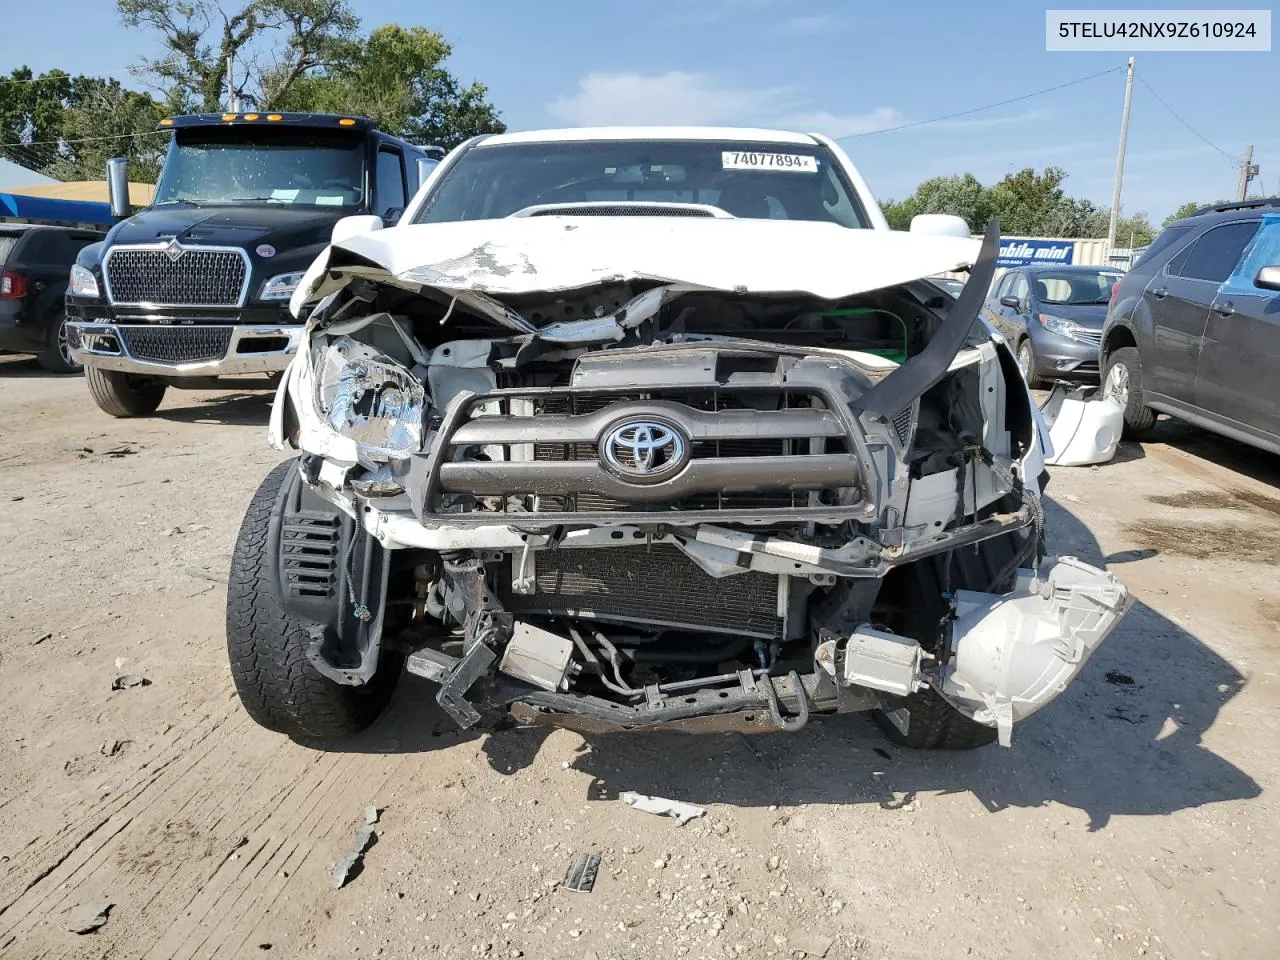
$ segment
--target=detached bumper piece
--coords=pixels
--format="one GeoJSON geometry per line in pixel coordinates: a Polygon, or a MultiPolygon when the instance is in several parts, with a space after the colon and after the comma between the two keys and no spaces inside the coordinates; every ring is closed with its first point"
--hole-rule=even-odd
{"type": "Polygon", "coordinates": [[[1055,699],[1080,672],[1091,655],[1116,626],[1132,602],[1126,587],[1109,574],[1069,556],[1053,561],[1038,574],[1020,569],[1014,590],[1001,595],[969,591],[956,592],[949,659],[940,665],[912,639],[862,626],[845,640],[826,640],[815,653],[818,666],[843,687],[860,687],[901,698],[931,685],[959,711],[979,723],[997,728],[1001,745],[1010,745],[1012,726],[1055,699]]]}
{"type": "Polygon", "coordinates": [[[1063,557],[1035,578],[1030,570],[1020,570],[1014,591],[1001,596],[965,591],[957,591],[951,662],[945,673],[940,693],[962,712],[981,723],[998,728],[1001,745],[1009,746],[1012,726],[1056,698],[1080,672],[1091,655],[1116,626],[1133,601],[1126,587],[1110,574],[1071,557],[1063,557]]]}
{"type": "Polygon", "coordinates": [[[302,326],[189,324],[123,324],[72,320],[67,325],[70,347],[77,362],[103,369],[141,375],[177,377],[203,377],[276,372],[284,370],[296,352],[302,330],[302,326]]]}

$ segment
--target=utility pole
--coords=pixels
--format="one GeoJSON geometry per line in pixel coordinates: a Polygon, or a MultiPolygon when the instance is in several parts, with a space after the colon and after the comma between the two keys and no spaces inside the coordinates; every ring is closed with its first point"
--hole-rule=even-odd
{"type": "Polygon", "coordinates": [[[1115,245],[1117,226],[1121,203],[1121,195],[1123,172],[1130,112],[1134,72],[1134,56],[1128,59],[1127,75],[1119,143],[1115,171],[1113,195],[1108,228],[1108,246],[1107,255],[1109,259],[1111,250],[1115,245]]]}
{"type": "Polygon", "coordinates": [[[1243,202],[1246,198],[1249,181],[1260,172],[1257,166],[1252,164],[1253,146],[1249,145],[1246,149],[1240,172],[1237,191],[1237,201],[1243,202]]]}

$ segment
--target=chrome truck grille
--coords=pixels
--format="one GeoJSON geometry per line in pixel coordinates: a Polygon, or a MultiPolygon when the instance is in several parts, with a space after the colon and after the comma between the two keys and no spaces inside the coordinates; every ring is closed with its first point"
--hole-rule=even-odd
{"type": "Polygon", "coordinates": [[[655,388],[640,392],[567,390],[503,390],[474,398],[452,412],[434,443],[425,513],[475,521],[498,514],[583,520],[594,516],[620,523],[623,515],[691,521],[720,520],[727,512],[785,512],[785,520],[831,522],[865,516],[859,465],[848,419],[815,390],[776,388],[741,391],[707,388],[655,388]]]}
{"type": "Polygon", "coordinates": [[[228,326],[119,326],[118,331],[130,356],[139,360],[171,364],[177,364],[220,360],[226,356],[232,335],[232,328],[228,326]]]}
{"type": "Polygon", "coordinates": [[[104,267],[108,298],[112,304],[199,307],[235,307],[244,304],[249,276],[248,256],[241,248],[186,246],[171,242],[167,244],[112,247],[107,254],[104,267]]]}

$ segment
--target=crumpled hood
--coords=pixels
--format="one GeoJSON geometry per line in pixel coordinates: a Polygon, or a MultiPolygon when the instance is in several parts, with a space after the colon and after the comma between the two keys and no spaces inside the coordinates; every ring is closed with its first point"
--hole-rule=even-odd
{"type": "Polygon", "coordinates": [[[294,312],[345,285],[348,263],[351,276],[385,272],[406,288],[432,287],[452,296],[469,292],[494,297],[582,289],[608,282],[647,280],[688,289],[721,290],[745,294],[807,294],[826,299],[837,299],[967,267],[977,258],[978,240],[872,229],[851,229],[825,222],[677,217],[575,217],[547,216],[400,226],[353,237],[332,245],[312,264],[290,303],[294,312]]]}

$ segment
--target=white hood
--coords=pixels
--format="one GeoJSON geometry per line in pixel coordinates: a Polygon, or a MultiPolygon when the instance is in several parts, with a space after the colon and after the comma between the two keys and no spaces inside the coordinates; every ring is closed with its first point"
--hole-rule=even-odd
{"type": "Polygon", "coordinates": [[[546,216],[399,226],[349,238],[327,248],[310,267],[290,302],[294,312],[345,285],[348,277],[387,274],[399,285],[411,289],[432,287],[452,296],[478,294],[491,298],[543,292],[554,293],[631,280],[648,280],[686,289],[720,290],[746,294],[802,293],[825,299],[837,299],[971,266],[980,248],[979,240],[870,229],[851,229],[825,222],[679,217],[636,217],[546,216]],[[337,278],[327,272],[336,250],[356,254],[381,268],[336,267],[337,278]]]}

